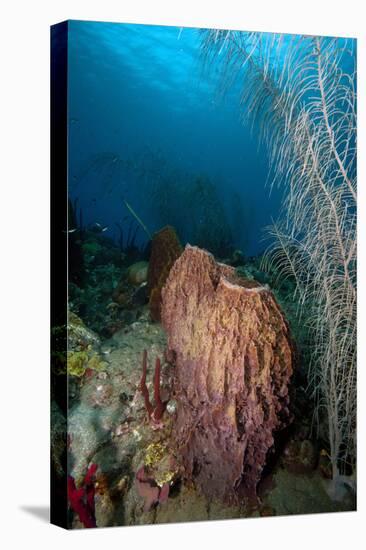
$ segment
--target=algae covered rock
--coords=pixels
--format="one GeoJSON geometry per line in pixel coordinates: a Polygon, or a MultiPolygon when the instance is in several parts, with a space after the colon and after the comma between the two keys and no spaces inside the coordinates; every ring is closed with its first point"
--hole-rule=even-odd
{"type": "Polygon", "coordinates": [[[149,444],[145,452],[144,464],[148,471],[151,477],[159,487],[163,487],[166,484],[171,484],[176,477],[177,477],[178,471],[177,465],[168,447],[164,444],[160,442],[154,442],[149,444]]]}
{"type": "MultiPolygon", "coordinates": [[[[87,367],[87,363],[94,353],[95,355],[100,345],[100,340],[97,334],[85,326],[84,322],[74,313],[70,311],[68,315],[68,321],[67,325],[53,327],[51,333],[54,343],[51,357],[52,361],[52,372],[57,375],[61,375],[68,374],[79,377],[83,375],[87,367]]],[[[90,367],[95,369],[95,366],[90,367]]]]}
{"type": "Polygon", "coordinates": [[[149,264],[145,261],[140,261],[131,265],[128,269],[128,279],[131,284],[138,286],[147,281],[148,273],[148,268],[149,264]]]}
{"type": "Polygon", "coordinates": [[[100,346],[100,339],[96,333],[87,327],[81,319],[74,313],[70,311],[68,317],[67,333],[68,349],[75,351],[81,351],[87,349],[96,348],[100,346]]]}
{"type": "Polygon", "coordinates": [[[254,281],[237,277],[234,268],[216,263],[213,256],[204,250],[188,245],[172,268],[162,292],[162,323],[167,332],[169,353],[175,360],[174,392],[177,403],[176,422],[172,444],[181,460],[186,479],[193,480],[208,497],[235,501],[239,485],[247,494],[253,495],[265,464],[268,450],[273,446],[275,432],[289,424],[289,384],[293,369],[293,349],[287,323],[271,292],[254,281]]]}
{"type": "Polygon", "coordinates": [[[68,375],[79,378],[83,377],[87,369],[99,371],[105,369],[108,365],[99,354],[100,340],[97,334],[86,326],[83,322],[76,314],[69,312],[69,318],[67,328],[68,351],[64,354],[67,360],[67,366],[66,370],[68,375]]]}
{"type": "Polygon", "coordinates": [[[73,376],[78,377],[82,377],[88,369],[99,371],[101,371],[107,367],[108,363],[102,360],[98,354],[94,353],[90,355],[85,351],[69,351],[67,354],[67,374],[73,376]]]}
{"type": "Polygon", "coordinates": [[[83,376],[87,367],[86,367],[88,360],[88,354],[83,351],[81,352],[68,352],[67,357],[67,373],[72,376],[76,376],[79,377],[83,376]]]}

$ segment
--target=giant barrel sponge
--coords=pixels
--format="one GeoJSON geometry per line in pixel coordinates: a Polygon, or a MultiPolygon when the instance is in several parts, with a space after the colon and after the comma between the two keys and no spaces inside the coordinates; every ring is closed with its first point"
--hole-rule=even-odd
{"type": "Polygon", "coordinates": [[[168,336],[168,351],[175,363],[174,392],[177,403],[177,415],[173,438],[173,443],[186,479],[194,481],[208,497],[232,501],[237,499],[239,486],[248,495],[254,495],[270,448],[274,446],[274,433],[289,424],[289,384],[293,369],[294,354],[287,323],[271,292],[254,281],[238,277],[232,267],[217,263],[211,254],[201,249],[187,245],[183,253],[173,265],[162,292],[161,319],[168,336]]]}
{"type": "Polygon", "coordinates": [[[152,239],[151,252],[148,271],[148,283],[149,303],[150,313],[153,320],[160,321],[161,311],[161,291],[165,283],[171,268],[178,257],[179,257],[183,250],[175,230],[172,226],[167,226],[155,233],[152,239]]]}

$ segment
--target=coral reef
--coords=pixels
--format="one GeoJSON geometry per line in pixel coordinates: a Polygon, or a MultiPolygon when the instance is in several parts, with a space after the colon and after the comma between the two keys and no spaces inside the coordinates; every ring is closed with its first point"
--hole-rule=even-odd
{"type": "MultiPolygon", "coordinates": [[[[126,254],[114,245],[113,241],[102,234],[96,234],[84,229],[82,239],[80,237],[85,273],[82,285],[74,280],[69,280],[69,310],[83,319],[87,326],[102,336],[110,336],[108,328],[116,320],[109,318],[109,311],[103,311],[111,301],[111,296],[121,278],[125,273],[131,259],[126,257],[126,254]]],[[[71,236],[76,235],[72,232],[71,236]]]]}
{"type": "Polygon", "coordinates": [[[162,292],[162,323],[168,335],[168,353],[175,358],[174,395],[177,401],[177,413],[173,443],[182,462],[185,477],[194,481],[207,496],[234,501],[239,487],[248,495],[254,495],[269,449],[274,445],[274,433],[290,422],[289,401],[289,384],[293,369],[294,353],[287,323],[271,292],[254,281],[239,278],[232,267],[216,263],[212,255],[198,248],[188,245],[171,270],[162,292]]]}
{"type": "Polygon", "coordinates": [[[170,226],[166,226],[158,232],[154,234],[152,241],[151,255],[149,264],[148,277],[149,305],[152,319],[156,321],[160,321],[161,307],[161,290],[164,285],[170,270],[176,260],[182,252],[182,248],[179,240],[174,228],[170,226]]]}
{"type": "MultiPolygon", "coordinates": [[[[147,414],[143,396],[138,388],[141,380],[141,361],[145,349],[150,360],[146,383],[153,403],[153,376],[156,356],[161,358],[160,388],[161,400],[166,402],[177,369],[163,357],[167,345],[165,333],[160,324],[152,322],[146,305],[139,319],[119,330],[101,344],[99,352],[109,366],[103,371],[94,371],[91,377],[88,370],[82,378],[69,377],[69,404],[71,399],[67,428],[68,473],[75,479],[76,488],[82,486],[86,471],[91,463],[98,464],[95,487],[95,514],[98,527],[245,517],[258,513],[248,508],[243,500],[230,506],[208,496],[181,477],[181,466],[175,447],[172,443],[172,434],[176,429],[176,416],[179,403],[175,398],[170,400],[162,417],[163,427],[155,431],[151,422],[146,422],[147,414]],[[159,493],[159,500],[148,505],[141,491],[157,494],[165,483],[169,483],[169,497],[163,504],[160,498],[165,496],[159,493]],[[76,383],[80,387],[76,397],[72,397],[76,383]],[[136,479],[136,475],[143,466],[140,477],[142,486],[136,479]]],[[[285,443],[289,431],[293,437],[294,422],[289,430],[284,431],[276,447],[277,452],[270,456],[258,488],[258,495],[263,501],[261,514],[267,513],[270,506],[277,515],[305,511],[312,512],[328,512],[340,509],[354,509],[355,505],[351,499],[339,505],[332,504],[323,488],[323,479],[320,472],[316,470],[302,474],[303,478],[283,466],[283,455],[280,443],[285,443]],[[276,478],[276,487],[263,497],[262,486],[268,472],[276,478]]],[[[60,463],[66,470],[66,461],[63,466],[63,443],[66,421],[57,415],[57,432],[53,436],[56,465],[60,463]]],[[[81,525],[76,512],[71,525],[78,529],[81,525]]],[[[302,425],[304,413],[302,409],[296,413],[302,425]]],[[[301,440],[310,438],[307,432],[297,436],[301,440]]],[[[64,480],[61,490],[67,484],[64,480]]]]}

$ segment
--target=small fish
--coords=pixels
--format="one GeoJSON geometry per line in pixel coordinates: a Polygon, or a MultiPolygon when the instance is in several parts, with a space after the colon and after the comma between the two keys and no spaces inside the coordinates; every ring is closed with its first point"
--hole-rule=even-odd
{"type": "Polygon", "coordinates": [[[100,223],[96,222],[90,226],[89,229],[91,231],[95,233],[100,233],[104,232],[108,230],[108,226],[102,226],[100,223]]]}
{"type": "Polygon", "coordinates": [[[74,228],[67,230],[68,231],[64,230],[63,233],[67,233],[71,234],[76,232],[77,230],[78,232],[78,228],[74,228]]]}

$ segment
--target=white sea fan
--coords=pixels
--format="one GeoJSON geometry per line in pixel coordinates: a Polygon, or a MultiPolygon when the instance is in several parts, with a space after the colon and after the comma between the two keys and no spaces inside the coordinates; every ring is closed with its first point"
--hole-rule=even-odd
{"type": "Polygon", "coordinates": [[[301,312],[305,311],[313,347],[309,370],[309,386],[315,399],[315,415],[327,418],[330,453],[335,487],[349,462],[354,462],[356,454],[356,225],[357,206],[356,185],[356,82],[354,42],[335,38],[210,30],[202,33],[202,50],[205,62],[210,66],[214,63],[222,72],[223,89],[239,84],[243,118],[259,129],[260,140],[267,145],[270,159],[272,185],[279,184],[286,189],[281,218],[269,229],[275,243],[267,251],[265,262],[283,277],[294,277],[301,312]],[[346,62],[354,66],[345,70],[346,62]]]}

